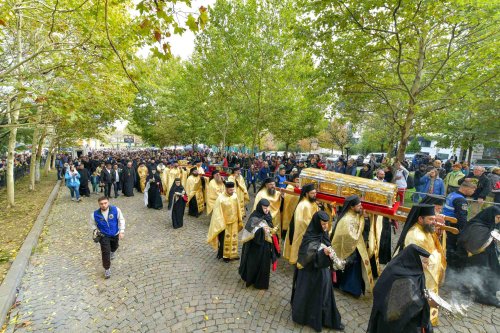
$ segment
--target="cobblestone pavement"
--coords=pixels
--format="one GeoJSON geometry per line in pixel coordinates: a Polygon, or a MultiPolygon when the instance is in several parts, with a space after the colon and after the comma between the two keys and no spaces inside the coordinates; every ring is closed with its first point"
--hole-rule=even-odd
{"type": "MultiPolygon", "coordinates": [[[[45,234],[38,250],[33,255],[20,289],[18,306],[13,310],[7,332],[261,332],[312,332],[309,328],[295,324],[291,319],[290,296],[293,271],[289,265],[280,260],[278,270],[271,274],[270,289],[265,292],[245,287],[238,274],[238,262],[225,263],[215,259],[215,252],[205,243],[209,221],[205,215],[197,220],[186,215],[183,228],[174,230],[166,210],[153,210],[145,208],[140,194],[130,198],[120,197],[111,202],[121,208],[127,221],[126,235],[112,264],[112,278],[104,280],[98,245],[92,242],[88,224],[89,215],[97,206],[95,194],[79,203],[70,201],[67,189],[62,187],[46,224],[45,234]]],[[[443,316],[437,332],[500,332],[500,310],[475,304],[470,307],[468,318],[461,320],[449,320],[443,316]]],[[[336,299],[347,332],[365,332],[371,307],[371,297],[353,298],[336,291],[336,299]]]]}

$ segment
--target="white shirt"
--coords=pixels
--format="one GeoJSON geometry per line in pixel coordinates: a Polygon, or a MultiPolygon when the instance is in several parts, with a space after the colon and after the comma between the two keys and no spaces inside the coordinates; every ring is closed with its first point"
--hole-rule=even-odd
{"type": "Polygon", "coordinates": [[[400,179],[396,179],[395,183],[396,183],[398,189],[407,188],[407,179],[409,172],[403,167],[401,167],[401,169],[396,170],[395,177],[401,176],[400,179]]]}
{"type": "MultiPolygon", "coordinates": [[[[119,223],[119,233],[124,233],[125,229],[125,220],[121,211],[120,208],[116,207],[117,211],[117,216],[119,223]]],[[[91,213],[90,218],[90,226],[93,232],[96,228],[97,230],[97,226],[96,222],[94,218],[94,213],[91,213]]],[[[101,212],[106,221],[108,221],[109,210],[109,206],[108,209],[104,211],[101,210],[101,212]]]]}

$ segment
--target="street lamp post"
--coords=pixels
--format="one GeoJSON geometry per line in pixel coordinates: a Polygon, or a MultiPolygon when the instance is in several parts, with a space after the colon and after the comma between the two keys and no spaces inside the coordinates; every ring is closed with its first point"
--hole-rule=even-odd
{"type": "Polygon", "coordinates": [[[350,147],[345,147],[346,155],[346,162],[349,158],[349,153],[350,147]]]}

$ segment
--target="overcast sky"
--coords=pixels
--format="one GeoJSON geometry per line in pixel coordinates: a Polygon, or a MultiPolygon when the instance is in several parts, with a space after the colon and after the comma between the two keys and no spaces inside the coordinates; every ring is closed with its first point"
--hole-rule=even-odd
{"type": "MultiPolygon", "coordinates": [[[[171,39],[172,52],[174,56],[179,56],[184,59],[186,59],[190,57],[194,50],[194,43],[195,35],[190,31],[188,30],[181,35],[173,35],[171,39]]],[[[211,6],[217,1],[215,0],[192,0],[192,4],[191,11],[198,13],[198,9],[202,6],[206,7],[211,6]]],[[[180,3],[179,8],[183,7],[187,10],[189,10],[187,7],[180,3]]]]}
{"type": "MultiPolygon", "coordinates": [[[[183,59],[188,59],[192,54],[194,50],[194,43],[195,35],[188,29],[181,35],[173,34],[168,40],[171,45],[171,51],[174,56],[179,56],[183,59]]],[[[176,4],[176,8],[181,11],[186,12],[192,12],[196,18],[199,13],[198,9],[202,6],[206,7],[211,6],[215,4],[216,0],[191,0],[192,5],[191,8],[187,7],[185,4],[181,3],[176,4]]],[[[149,46],[142,49],[137,53],[142,56],[147,55],[149,46]]],[[[184,24],[185,20],[180,23],[184,24]]]]}

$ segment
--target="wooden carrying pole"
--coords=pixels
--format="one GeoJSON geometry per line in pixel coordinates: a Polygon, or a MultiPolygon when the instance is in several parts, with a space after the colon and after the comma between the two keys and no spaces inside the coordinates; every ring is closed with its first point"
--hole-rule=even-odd
{"type": "MultiPolygon", "coordinates": [[[[404,213],[408,213],[411,209],[407,207],[398,206],[395,214],[393,214],[386,212],[381,209],[374,210],[369,208],[374,206],[373,204],[369,204],[363,203],[364,205],[369,207],[364,208],[365,211],[374,215],[386,217],[403,223],[406,222],[406,216],[397,214],[399,211],[404,213]]],[[[336,206],[343,203],[338,202],[334,200],[329,200],[325,194],[318,193],[316,200],[328,204],[332,204],[336,206]]],[[[459,230],[453,227],[438,225],[437,227],[451,233],[456,235],[459,234],[459,230]]],[[[283,189],[279,189],[280,193],[284,193],[299,196],[300,194],[300,189],[297,188],[293,191],[283,189]]],[[[445,217],[445,220],[453,223],[457,222],[455,218],[449,217],[445,217]]],[[[287,184],[296,185],[295,183],[285,182],[287,184]]]]}

